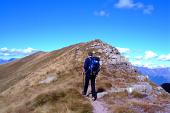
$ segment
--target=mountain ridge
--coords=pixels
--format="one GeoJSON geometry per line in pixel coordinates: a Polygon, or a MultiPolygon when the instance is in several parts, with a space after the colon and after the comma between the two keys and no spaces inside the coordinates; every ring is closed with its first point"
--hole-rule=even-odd
{"type": "Polygon", "coordinates": [[[48,113],[48,112],[52,113],[59,112],[66,113],[70,112],[81,113],[90,113],[94,112],[95,104],[85,97],[81,96],[82,86],[82,73],[83,69],[82,68],[85,57],[86,59],[88,51],[94,51],[96,56],[99,56],[101,60],[101,70],[96,80],[96,88],[99,92],[100,89],[103,92],[98,93],[98,98],[97,103],[99,102],[106,105],[109,113],[114,111],[115,113],[121,110],[125,110],[131,112],[135,112],[140,113],[147,108],[141,106],[146,106],[150,108],[154,108],[151,112],[158,111],[156,108],[162,108],[159,110],[169,111],[168,105],[166,104],[170,101],[164,102],[163,97],[167,100],[170,98],[168,94],[164,90],[159,88],[144,76],[140,75],[137,71],[128,60],[128,59],[121,55],[119,51],[115,48],[105,43],[100,40],[94,40],[89,42],[80,43],[49,52],[36,53],[32,55],[26,57],[4,65],[0,65],[0,112],[5,113],[16,113],[20,112],[25,113],[41,113],[43,112],[48,113]],[[146,101],[150,104],[144,103],[141,105],[141,101],[146,101]],[[153,107],[153,102],[155,104],[153,107]]]}

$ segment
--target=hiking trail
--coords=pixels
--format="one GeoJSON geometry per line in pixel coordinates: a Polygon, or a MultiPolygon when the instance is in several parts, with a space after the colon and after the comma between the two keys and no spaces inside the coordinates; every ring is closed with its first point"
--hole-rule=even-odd
{"type": "Polygon", "coordinates": [[[93,107],[93,113],[110,113],[108,109],[107,105],[102,98],[104,95],[109,94],[106,92],[100,92],[102,93],[97,93],[97,98],[98,96],[97,100],[93,101],[91,98],[92,95],[90,95],[86,98],[88,98],[90,102],[93,107]]]}
{"type": "Polygon", "coordinates": [[[107,108],[105,104],[101,101],[100,100],[92,101],[91,99],[91,103],[93,107],[93,113],[109,113],[107,108]]]}

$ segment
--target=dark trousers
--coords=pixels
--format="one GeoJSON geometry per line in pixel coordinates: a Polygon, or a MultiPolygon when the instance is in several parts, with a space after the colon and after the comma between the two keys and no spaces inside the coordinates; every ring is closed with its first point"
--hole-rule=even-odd
{"type": "Polygon", "coordinates": [[[94,75],[91,76],[90,74],[86,73],[85,79],[84,90],[84,94],[86,94],[88,89],[89,82],[91,79],[91,89],[92,97],[97,97],[97,95],[95,87],[95,83],[96,75],[92,76],[94,75]]]}

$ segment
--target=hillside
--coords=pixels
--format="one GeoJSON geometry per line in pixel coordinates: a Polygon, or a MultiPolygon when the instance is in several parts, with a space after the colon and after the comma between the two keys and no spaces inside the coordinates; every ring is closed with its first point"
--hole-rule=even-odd
{"type": "Polygon", "coordinates": [[[135,67],[138,69],[139,73],[140,73],[144,75],[148,75],[151,81],[157,84],[158,85],[160,85],[164,83],[170,83],[170,68],[167,67],[163,68],[153,68],[153,69],[145,67],[135,67]]]}
{"type": "Polygon", "coordinates": [[[125,57],[121,55],[119,51],[116,48],[104,43],[100,40],[94,40],[89,42],[76,44],[57,50],[50,52],[39,52],[26,57],[22,59],[19,59],[7,64],[0,65],[0,113],[93,113],[108,113],[122,113],[126,111],[128,113],[147,113],[162,112],[166,113],[170,112],[170,95],[162,89],[151,82],[144,76],[140,75],[137,71],[125,57]],[[94,102],[90,101],[89,98],[84,97],[81,95],[82,89],[82,68],[85,57],[86,59],[88,51],[95,51],[95,55],[100,56],[102,63],[101,70],[96,80],[98,93],[98,100],[94,102]],[[104,109],[98,109],[101,108],[106,108],[104,109]]]}

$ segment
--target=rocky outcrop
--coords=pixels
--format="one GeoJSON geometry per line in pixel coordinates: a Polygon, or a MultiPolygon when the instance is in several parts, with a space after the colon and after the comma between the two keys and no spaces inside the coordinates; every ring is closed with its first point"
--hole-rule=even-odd
{"type": "Polygon", "coordinates": [[[100,57],[101,61],[101,65],[105,68],[112,73],[115,72],[120,72],[128,74],[128,73],[131,74],[136,74],[137,72],[136,70],[128,60],[128,59],[121,55],[117,48],[111,46],[105,43],[104,43],[100,40],[94,40],[94,41],[87,43],[86,51],[93,51],[95,54],[96,55],[100,57]]]}

